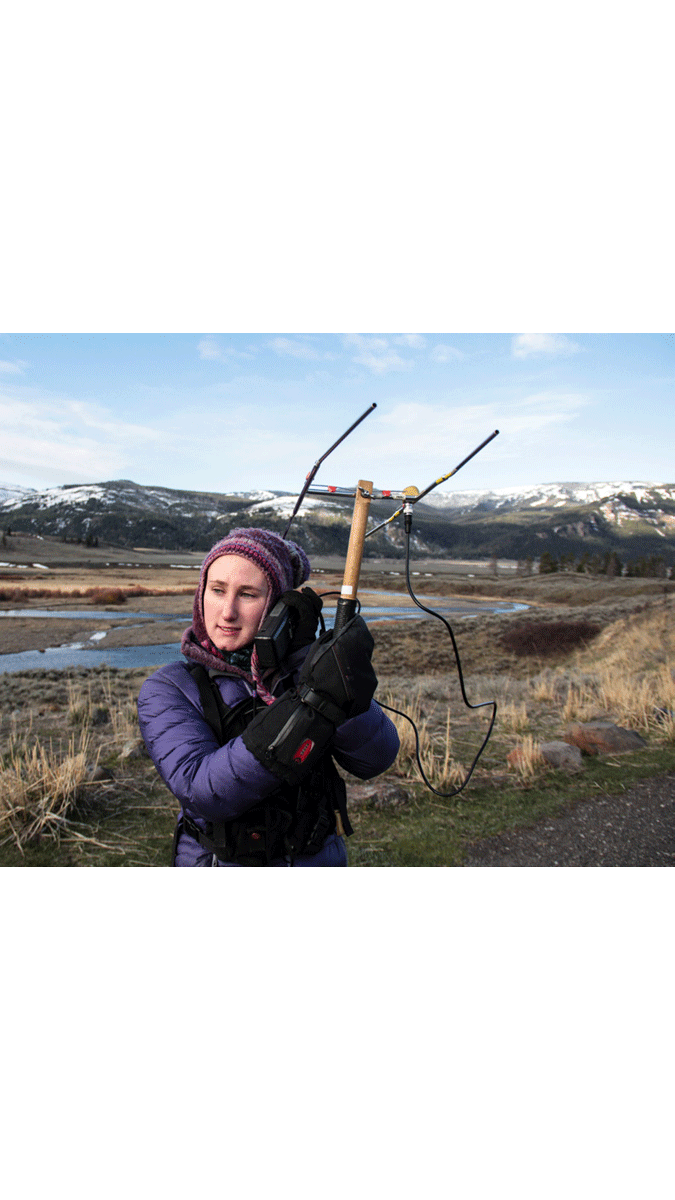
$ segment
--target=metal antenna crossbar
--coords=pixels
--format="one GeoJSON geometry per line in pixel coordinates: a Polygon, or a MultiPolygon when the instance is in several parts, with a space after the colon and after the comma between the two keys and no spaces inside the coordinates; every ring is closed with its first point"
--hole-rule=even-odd
{"type": "MultiPolygon", "coordinates": [[[[367,499],[387,499],[402,500],[403,504],[387,519],[366,533],[364,537],[369,537],[394,520],[405,511],[412,512],[412,506],[424,497],[433,489],[453,476],[499,434],[499,430],[495,430],[478,446],[448,473],[435,480],[421,492],[413,485],[401,490],[371,488],[369,491],[360,488],[360,494],[367,499]]],[[[310,491],[309,484],[303,493],[313,496],[326,496],[333,495],[343,498],[354,498],[358,495],[355,489],[329,485],[318,485],[310,491]]]]}

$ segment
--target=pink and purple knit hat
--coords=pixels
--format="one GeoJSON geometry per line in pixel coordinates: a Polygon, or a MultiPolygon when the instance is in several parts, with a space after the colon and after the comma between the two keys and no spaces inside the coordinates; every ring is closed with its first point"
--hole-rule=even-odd
{"type": "Polygon", "coordinates": [[[209,567],[215,560],[224,555],[231,554],[249,559],[263,572],[270,586],[267,603],[263,614],[262,621],[284,591],[298,587],[309,578],[311,567],[305,551],[297,544],[271,531],[257,528],[236,528],[211,548],[202,564],[199,584],[195,596],[193,608],[193,631],[201,644],[207,636],[203,616],[203,600],[209,567]]]}

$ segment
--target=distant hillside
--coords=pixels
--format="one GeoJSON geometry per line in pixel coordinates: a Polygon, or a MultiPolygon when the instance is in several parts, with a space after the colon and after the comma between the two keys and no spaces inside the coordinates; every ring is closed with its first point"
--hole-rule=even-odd
{"type": "MultiPolygon", "coordinates": [[[[616,554],[623,563],[658,556],[670,567],[675,563],[675,484],[621,482],[617,483],[558,483],[520,489],[461,492],[433,492],[415,508],[414,530],[415,552],[431,557],[538,559],[545,552],[557,559],[616,554]]],[[[171,550],[206,550],[233,527],[263,525],[283,532],[297,497],[283,492],[204,493],[143,486],[123,480],[86,485],[70,485],[39,491],[0,485],[0,522],[3,528],[54,536],[70,541],[125,547],[140,546],[171,550]]],[[[353,501],[337,497],[307,497],[290,533],[316,554],[344,554],[347,546],[353,501]]],[[[404,537],[400,520],[366,541],[365,557],[400,557],[404,552],[404,537]]],[[[372,528],[395,510],[392,502],[372,502],[372,528]]]]}
{"type": "Polygon", "coordinates": [[[35,494],[35,490],[16,485],[4,484],[0,483],[0,507],[4,501],[16,501],[20,502],[27,497],[35,494]]]}

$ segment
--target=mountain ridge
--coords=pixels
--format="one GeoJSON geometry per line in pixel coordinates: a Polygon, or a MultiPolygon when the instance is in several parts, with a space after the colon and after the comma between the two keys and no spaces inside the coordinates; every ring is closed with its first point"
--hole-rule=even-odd
{"type": "MultiPolygon", "coordinates": [[[[613,553],[624,559],[661,555],[669,566],[675,563],[675,484],[641,481],[549,483],[524,487],[430,493],[414,507],[414,549],[433,557],[483,558],[489,556],[538,559],[544,551],[553,556],[583,556],[613,553]]],[[[139,485],[129,479],[35,489],[0,483],[0,511],[3,527],[89,543],[94,539],[125,547],[143,545],[174,550],[205,550],[236,525],[266,525],[283,533],[298,494],[269,489],[227,493],[139,485]]],[[[345,554],[354,502],[347,496],[307,496],[293,526],[295,534],[314,553],[345,554]]],[[[404,535],[399,521],[366,540],[365,557],[401,557],[404,553],[404,535]]],[[[371,503],[371,528],[393,514],[395,502],[380,500],[371,503]]]]}

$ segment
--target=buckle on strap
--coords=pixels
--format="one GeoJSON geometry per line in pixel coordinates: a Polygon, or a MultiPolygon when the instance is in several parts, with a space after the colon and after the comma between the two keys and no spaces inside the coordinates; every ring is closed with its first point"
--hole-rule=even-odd
{"type": "Polygon", "coordinates": [[[213,842],[209,835],[211,828],[209,825],[209,832],[201,828],[188,814],[183,811],[181,822],[182,820],[183,829],[206,849],[212,849],[213,842]]]}
{"type": "Polygon", "coordinates": [[[313,709],[328,720],[334,725],[340,725],[345,719],[345,715],[344,711],[326,697],[313,689],[309,685],[305,684],[299,689],[298,694],[300,700],[309,707],[313,709]]]}

